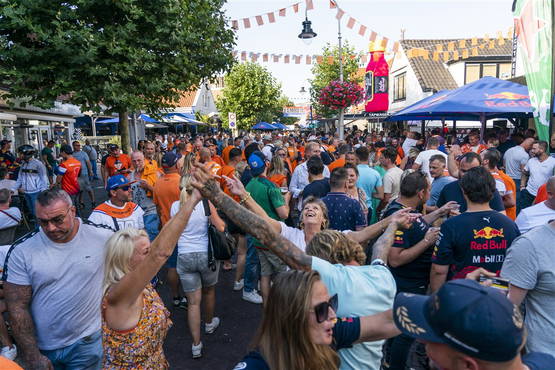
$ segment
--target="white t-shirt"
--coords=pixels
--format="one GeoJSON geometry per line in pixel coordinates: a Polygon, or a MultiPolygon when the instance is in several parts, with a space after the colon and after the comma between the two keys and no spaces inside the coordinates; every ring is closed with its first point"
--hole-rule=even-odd
{"type": "MultiPolygon", "coordinates": [[[[346,266],[338,264],[332,264],[316,257],[312,257],[312,269],[319,272],[322,280],[326,286],[330,296],[337,294],[339,304],[337,312],[338,317],[345,317],[364,316],[376,314],[392,308],[397,286],[390,271],[386,266],[373,264],[368,266],[346,266]]],[[[384,340],[359,343],[350,348],[340,350],[341,365],[340,370],[351,370],[366,369],[379,370],[382,356],[382,347],[384,340]]]]}
{"type": "Polygon", "coordinates": [[[411,148],[416,145],[417,141],[417,140],[410,138],[406,138],[403,143],[402,146],[405,156],[407,156],[409,153],[410,148],[411,148]]]}
{"type": "Polygon", "coordinates": [[[506,174],[513,179],[521,180],[521,164],[523,167],[530,158],[526,150],[522,146],[518,145],[511,148],[506,151],[503,157],[506,171],[506,174]]]}
{"type": "Polygon", "coordinates": [[[420,170],[421,168],[422,172],[426,173],[430,182],[432,181],[432,177],[430,173],[429,168],[430,158],[435,155],[440,155],[444,157],[447,162],[447,155],[444,153],[436,149],[430,149],[419,153],[415,161],[415,164],[421,165],[420,170]]]}
{"type": "Polygon", "coordinates": [[[88,219],[90,221],[99,225],[105,225],[115,230],[116,230],[113,217],[116,219],[120,230],[127,228],[145,229],[143,217],[144,212],[140,206],[132,202],[128,202],[121,207],[115,206],[109,199],[106,202],[98,206],[92,212],[88,219]]]}
{"type": "Polygon", "coordinates": [[[391,194],[390,200],[396,199],[399,195],[401,179],[404,172],[403,170],[395,166],[387,170],[384,176],[383,181],[384,193],[391,194]]]}
{"type": "Polygon", "coordinates": [[[525,166],[525,170],[529,172],[529,176],[526,188],[532,195],[536,196],[540,186],[546,183],[549,178],[554,175],[555,167],[555,158],[549,157],[541,163],[539,159],[535,157],[528,160],[525,166]]]}
{"type": "Polygon", "coordinates": [[[546,224],[550,221],[555,219],[555,210],[550,208],[545,205],[545,201],[532,206],[522,209],[518,215],[515,221],[521,233],[525,233],[531,229],[546,224]]]}
{"type": "MultiPolygon", "coordinates": [[[[284,222],[280,222],[281,228],[281,236],[288,240],[304,252],[305,252],[306,248],[306,244],[304,231],[301,229],[287,226],[284,222]]],[[[347,234],[353,231],[351,230],[345,230],[341,233],[347,234]]]]}
{"type": "Polygon", "coordinates": [[[18,225],[21,221],[22,217],[21,212],[18,208],[14,207],[10,207],[9,209],[2,211],[0,211],[0,229],[3,229],[18,225]],[[13,218],[8,216],[7,214],[11,215],[19,221],[14,220],[13,218]]]}
{"type": "Polygon", "coordinates": [[[31,286],[33,293],[30,309],[34,324],[39,350],[53,350],[69,346],[101,329],[101,303],[103,295],[102,287],[104,275],[105,245],[108,239],[113,235],[113,231],[104,226],[96,225],[77,219],[80,224],[78,232],[69,243],[54,243],[43,232],[41,228],[16,241],[7,257],[5,274],[7,282],[19,285],[31,286]]]}
{"type": "MultiPolygon", "coordinates": [[[[180,236],[177,244],[178,248],[178,254],[181,254],[197,252],[202,252],[207,253],[208,249],[208,217],[205,215],[203,203],[199,202],[193,210],[186,227],[180,236]]],[[[179,212],[180,205],[180,201],[176,201],[171,205],[170,216],[172,217],[179,212]]]]}

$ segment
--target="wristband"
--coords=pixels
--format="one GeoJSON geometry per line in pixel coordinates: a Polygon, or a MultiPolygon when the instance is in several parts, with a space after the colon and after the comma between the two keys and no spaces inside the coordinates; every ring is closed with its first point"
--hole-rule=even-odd
{"type": "Polygon", "coordinates": [[[245,202],[248,201],[249,198],[251,198],[251,196],[249,192],[246,192],[246,195],[242,198],[240,200],[239,204],[244,205],[245,202]]]}

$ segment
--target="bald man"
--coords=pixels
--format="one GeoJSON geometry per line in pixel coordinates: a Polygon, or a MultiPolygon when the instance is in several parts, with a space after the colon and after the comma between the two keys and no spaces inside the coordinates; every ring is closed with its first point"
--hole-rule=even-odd
{"type": "Polygon", "coordinates": [[[530,207],[523,209],[518,215],[515,222],[522,234],[538,226],[545,225],[550,221],[555,219],[555,176],[549,178],[546,185],[547,195],[547,200],[530,207]]]}
{"type": "Polygon", "coordinates": [[[145,165],[145,158],[143,153],[139,151],[135,151],[130,155],[134,170],[130,175],[130,181],[134,183],[131,185],[133,202],[139,205],[144,211],[143,219],[145,228],[152,242],[158,234],[160,220],[158,215],[156,206],[152,199],[154,187],[161,174],[158,170],[157,166],[149,166],[145,165]]]}
{"type": "Polygon", "coordinates": [[[199,152],[199,159],[200,163],[208,163],[209,166],[214,166],[212,167],[212,171],[215,175],[216,174],[221,170],[222,166],[218,163],[212,160],[212,154],[209,148],[208,148],[203,147],[199,152]]]}

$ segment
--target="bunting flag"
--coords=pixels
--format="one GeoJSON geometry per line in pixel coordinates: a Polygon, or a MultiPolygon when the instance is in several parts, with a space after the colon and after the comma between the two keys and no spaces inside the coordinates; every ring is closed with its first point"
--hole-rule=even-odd
{"type": "Polygon", "coordinates": [[[256,16],[256,21],[259,27],[260,26],[264,24],[262,16],[258,15],[260,16],[256,16]]]}
{"type": "Polygon", "coordinates": [[[287,53],[284,57],[284,62],[285,64],[289,64],[290,57],[287,53]]]}
{"type": "Polygon", "coordinates": [[[267,15],[269,23],[275,23],[275,16],[273,12],[269,12],[271,13],[267,13],[267,15]]]}
{"type": "Polygon", "coordinates": [[[278,63],[280,58],[280,55],[275,55],[274,53],[273,57],[273,61],[274,63],[278,63]]]}
{"type": "Polygon", "coordinates": [[[241,59],[242,61],[246,61],[246,58],[247,54],[244,50],[242,53],[241,51],[241,59]]]}
{"type": "Polygon", "coordinates": [[[375,31],[371,31],[371,33],[369,39],[370,42],[374,42],[376,40],[377,34],[375,31]]]}
{"type": "Polygon", "coordinates": [[[336,19],[340,20],[343,16],[345,13],[346,12],[339,8],[337,8],[337,10],[336,19]]]}
{"type": "Polygon", "coordinates": [[[279,16],[284,17],[286,16],[286,8],[283,8],[279,10],[279,16]]]}
{"type": "Polygon", "coordinates": [[[349,18],[349,19],[347,23],[347,28],[352,29],[353,29],[354,26],[356,21],[354,18],[350,17],[349,18]]]}
{"type": "Polygon", "coordinates": [[[453,41],[449,42],[448,45],[447,50],[452,52],[453,51],[455,50],[455,42],[453,41]]]}
{"type": "Polygon", "coordinates": [[[306,8],[307,12],[308,10],[312,10],[314,9],[313,0],[306,0],[306,8]]]}
{"type": "Polygon", "coordinates": [[[320,56],[320,55],[316,57],[316,62],[319,64],[323,63],[323,56],[320,56]]]}
{"type": "Polygon", "coordinates": [[[244,28],[246,28],[247,29],[251,27],[250,20],[249,18],[243,18],[243,22],[244,28]]]}
{"type": "Polygon", "coordinates": [[[462,39],[463,40],[459,40],[459,48],[466,48],[466,40],[462,39]]]}
{"type": "Polygon", "coordinates": [[[336,5],[334,1],[332,0],[330,0],[329,3],[329,8],[331,9],[335,9],[336,7],[336,5]]]}
{"type": "Polygon", "coordinates": [[[312,64],[312,57],[310,55],[306,55],[306,61],[305,63],[309,65],[312,64]]]}
{"type": "Polygon", "coordinates": [[[398,41],[394,43],[393,49],[392,49],[394,53],[397,53],[399,49],[400,44],[398,41]]]}
{"type": "Polygon", "coordinates": [[[262,57],[263,57],[262,60],[264,62],[268,62],[268,53],[264,53],[262,57]]]}
{"type": "Polygon", "coordinates": [[[469,53],[468,49],[464,49],[462,52],[462,58],[464,59],[468,59],[469,57],[469,53]]]}
{"type": "Polygon", "coordinates": [[[358,34],[361,36],[364,36],[366,32],[367,28],[366,26],[362,25],[361,24],[359,30],[358,34]]]}
{"type": "Polygon", "coordinates": [[[294,13],[298,13],[299,9],[299,3],[297,3],[293,5],[293,7],[294,13]]]}
{"type": "Polygon", "coordinates": [[[236,20],[232,20],[232,27],[234,30],[238,30],[239,28],[238,21],[236,20]]]}
{"type": "Polygon", "coordinates": [[[436,50],[433,54],[433,61],[439,61],[439,52],[437,51],[436,50]]]}
{"type": "Polygon", "coordinates": [[[381,47],[385,50],[387,47],[388,42],[388,38],[387,37],[383,37],[381,43],[381,47]]]}

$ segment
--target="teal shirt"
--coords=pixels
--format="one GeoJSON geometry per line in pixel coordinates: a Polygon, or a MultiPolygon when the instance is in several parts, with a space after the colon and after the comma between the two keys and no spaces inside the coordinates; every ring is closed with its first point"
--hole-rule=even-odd
{"type": "MultiPolygon", "coordinates": [[[[265,177],[259,176],[251,179],[247,185],[246,189],[254,200],[261,206],[270,218],[280,221],[283,220],[277,215],[276,209],[285,205],[285,200],[279,188],[273,183],[265,177]]],[[[254,241],[256,246],[260,246],[262,245],[256,238],[254,241]]]]}

